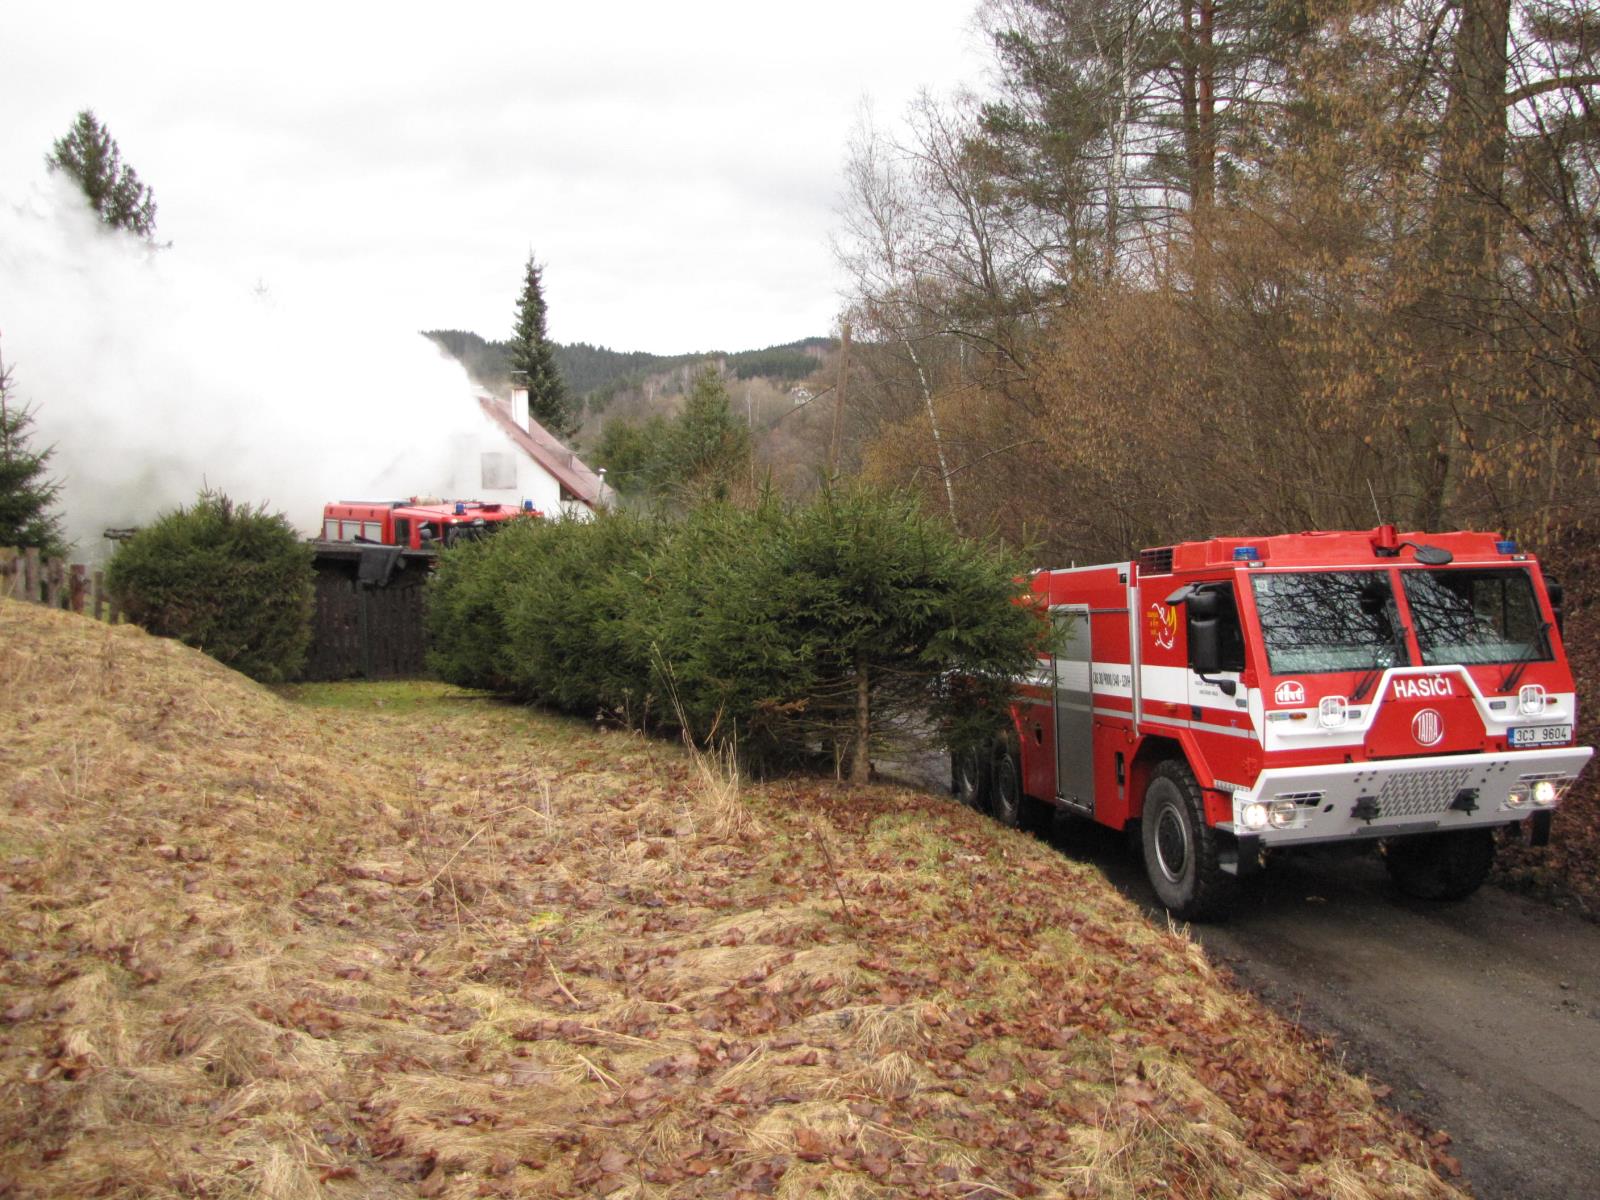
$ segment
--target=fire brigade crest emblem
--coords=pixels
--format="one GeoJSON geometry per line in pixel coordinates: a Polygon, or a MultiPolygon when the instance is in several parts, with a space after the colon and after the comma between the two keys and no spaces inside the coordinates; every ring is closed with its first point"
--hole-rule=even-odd
{"type": "Polygon", "coordinates": [[[1279,704],[1304,704],[1306,700],[1306,695],[1304,687],[1299,681],[1287,680],[1277,686],[1274,696],[1275,702],[1279,704]]]}
{"type": "Polygon", "coordinates": [[[1175,645],[1178,619],[1175,608],[1161,603],[1151,604],[1147,617],[1148,633],[1158,648],[1169,650],[1175,645]]]}

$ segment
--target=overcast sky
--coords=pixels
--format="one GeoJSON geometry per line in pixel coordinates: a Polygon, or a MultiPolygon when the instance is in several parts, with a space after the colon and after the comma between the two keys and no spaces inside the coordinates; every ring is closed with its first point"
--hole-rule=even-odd
{"type": "Polygon", "coordinates": [[[528,250],[544,262],[551,337],[656,352],[752,348],[828,332],[837,317],[839,280],[829,247],[846,144],[864,97],[881,121],[897,117],[921,86],[940,93],[980,82],[986,57],[972,21],[977,0],[847,0],[554,4],[278,2],[266,5],[9,1],[0,33],[0,201],[14,199],[44,175],[43,157],[80,108],[93,108],[157,198],[159,239],[289,306],[310,295],[362,306],[405,329],[467,328],[489,337],[507,336],[528,250]]]}

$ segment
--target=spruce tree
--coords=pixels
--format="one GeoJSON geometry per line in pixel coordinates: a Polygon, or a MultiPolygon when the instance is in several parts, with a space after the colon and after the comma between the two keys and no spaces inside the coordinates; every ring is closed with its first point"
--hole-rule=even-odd
{"type": "Polygon", "coordinates": [[[524,286],[517,305],[516,323],[510,342],[510,364],[514,380],[528,391],[530,416],[547,430],[560,438],[569,438],[578,428],[563,380],[555,363],[553,347],[546,334],[546,305],[542,292],[542,269],[530,253],[526,266],[524,286]]]}
{"type": "Polygon", "coordinates": [[[716,368],[708,366],[697,373],[681,414],[673,422],[667,434],[658,487],[688,503],[728,499],[732,489],[749,468],[752,446],[750,432],[745,423],[734,415],[725,384],[716,368]]]}
{"type": "Polygon", "coordinates": [[[122,162],[118,145],[90,109],[79,112],[67,134],[56,141],[46,161],[51,170],[61,170],[72,176],[103,221],[114,228],[124,229],[148,240],[154,237],[157,208],[150,188],[142,183],[133,167],[122,162]]]}
{"type": "Polygon", "coordinates": [[[0,357],[0,547],[37,548],[49,556],[65,552],[59,517],[49,512],[59,494],[59,485],[47,479],[45,473],[52,450],[32,451],[28,445],[29,431],[33,424],[32,411],[14,399],[11,372],[0,357]]]}

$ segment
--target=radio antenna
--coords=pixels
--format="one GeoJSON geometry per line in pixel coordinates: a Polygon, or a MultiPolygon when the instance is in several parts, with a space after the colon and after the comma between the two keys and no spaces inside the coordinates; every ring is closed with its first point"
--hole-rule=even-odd
{"type": "Polygon", "coordinates": [[[1373,503],[1378,525],[1382,526],[1385,522],[1371,481],[1369,476],[1366,480],[1373,503]]]}

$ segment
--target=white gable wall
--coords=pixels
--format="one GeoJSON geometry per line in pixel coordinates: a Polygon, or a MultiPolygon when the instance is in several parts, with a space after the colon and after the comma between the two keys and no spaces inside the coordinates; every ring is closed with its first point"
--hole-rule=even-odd
{"type": "Polygon", "coordinates": [[[535,508],[548,517],[562,514],[581,519],[593,518],[591,510],[580,502],[562,503],[560,484],[555,478],[511,441],[501,428],[480,411],[481,432],[477,436],[459,435],[453,439],[449,478],[436,494],[446,499],[466,499],[519,506],[523,500],[531,500],[535,508]]]}

